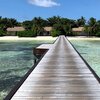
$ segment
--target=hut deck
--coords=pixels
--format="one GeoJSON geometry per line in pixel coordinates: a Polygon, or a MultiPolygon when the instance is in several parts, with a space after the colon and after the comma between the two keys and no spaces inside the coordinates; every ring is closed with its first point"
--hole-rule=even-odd
{"type": "Polygon", "coordinates": [[[39,46],[38,45],[37,49],[48,49],[49,50],[52,46],[54,44],[43,44],[39,46]]]}
{"type": "Polygon", "coordinates": [[[24,82],[18,90],[14,95],[11,100],[100,100],[100,85],[99,83],[94,76],[87,66],[81,58],[68,41],[64,36],[60,36],[48,51],[36,67],[29,76],[24,82]]]}

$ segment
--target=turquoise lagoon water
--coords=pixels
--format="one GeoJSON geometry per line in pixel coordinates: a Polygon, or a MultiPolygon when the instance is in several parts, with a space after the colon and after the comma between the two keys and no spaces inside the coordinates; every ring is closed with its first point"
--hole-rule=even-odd
{"type": "Polygon", "coordinates": [[[33,46],[34,47],[41,45],[39,44],[46,43],[51,43],[54,41],[49,41],[45,40],[41,41],[37,40],[39,41],[25,41],[21,42],[17,41],[7,42],[0,41],[0,100],[4,100],[3,99],[9,92],[14,86],[25,74],[32,66],[34,63],[34,57],[32,53],[33,46]]]}
{"type": "Polygon", "coordinates": [[[74,46],[79,52],[88,63],[97,74],[100,78],[100,40],[88,40],[84,39],[86,40],[81,39],[83,40],[77,39],[78,40],[74,39],[76,40],[70,40],[71,42],[74,46]]]}

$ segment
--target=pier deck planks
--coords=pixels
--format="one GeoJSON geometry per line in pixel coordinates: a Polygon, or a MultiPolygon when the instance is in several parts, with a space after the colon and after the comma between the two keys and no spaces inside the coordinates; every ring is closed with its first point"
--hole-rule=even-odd
{"type": "Polygon", "coordinates": [[[89,70],[87,66],[76,52],[68,41],[64,36],[60,36],[48,51],[36,67],[25,81],[12,98],[11,100],[100,100],[100,85],[99,83],[93,75],[91,71],[89,70]]]}

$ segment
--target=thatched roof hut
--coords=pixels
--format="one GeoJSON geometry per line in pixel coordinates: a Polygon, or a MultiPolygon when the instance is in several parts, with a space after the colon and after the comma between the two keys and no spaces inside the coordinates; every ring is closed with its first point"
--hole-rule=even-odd
{"type": "Polygon", "coordinates": [[[12,27],[10,28],[11,27],[7,28],[7,35],[10,36],[16,36],[17,34],[17,32],[22,31],[26,30],[25,29],[24,27],[12,27]]]}
{"type": "Polygon", "coordinates": [[[8,33],[9,32],[13,32],[24,31],[26,29],[23,27],[14,27],[10,28],[7,28],[8,33]]]}
{"type": "Polygon", "coordinates": [[[44,27],[44,30],[48,32],[50,32],[52,29],[52,27],[44,27]]]}
{"type": "Polygon", "coordinates": [[[52,27],[44,27],[44,31],[45,31],[43,35],[48,36],[50,36],[52,29],[52,27]]]}
{"type": "Polygon", "coordinates": [[[72,28],[72,31],[75,32],[83,32],[84,31],[84,27],[79,27],[77,28],[72,28]]]}

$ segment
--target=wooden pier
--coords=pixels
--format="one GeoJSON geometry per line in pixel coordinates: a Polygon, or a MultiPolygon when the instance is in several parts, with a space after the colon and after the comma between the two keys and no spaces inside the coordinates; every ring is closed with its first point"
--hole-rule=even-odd
{"type": "Polygon", "coordinates": [[[52,46],[53,47],[50,47],[48,51],[44,56],[42,59],[28,77],[17,91],[13,96],[11,100],[100,100],[100,85],[99,83],[80,56],[79,55],[74,49],[67,39],[63,36],[60,36],[52,46]]]}

